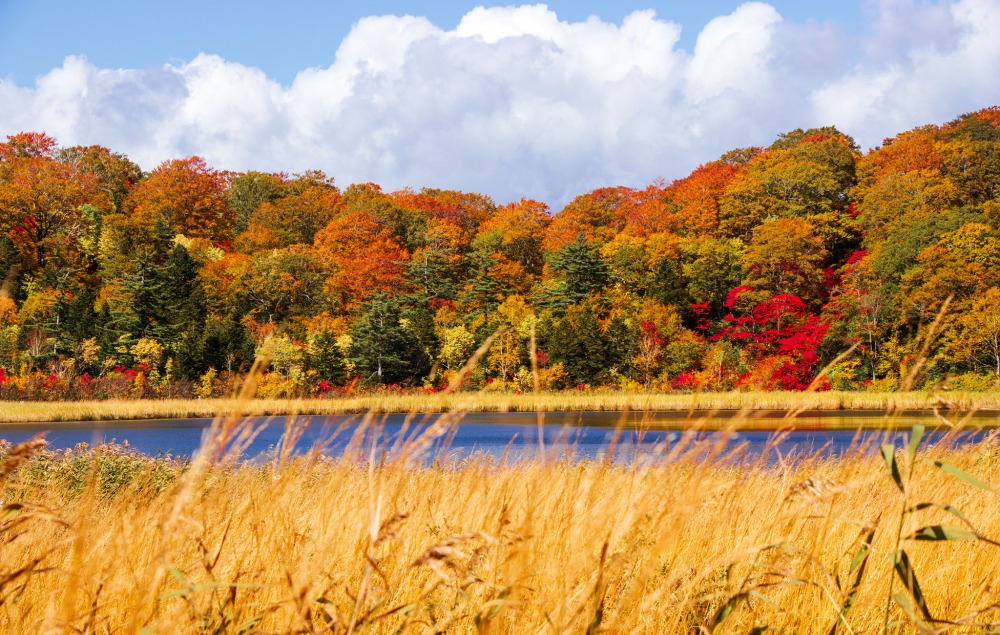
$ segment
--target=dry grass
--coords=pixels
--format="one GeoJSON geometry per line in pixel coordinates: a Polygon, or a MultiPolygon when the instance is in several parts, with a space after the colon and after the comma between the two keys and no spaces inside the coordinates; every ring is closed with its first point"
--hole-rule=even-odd
{"type": "MultiPolygon", "coordinates": [[[[539,394],[482,393],[388,394],[336,399],[284,400],[245,400],[240,406],[247,414],[272,415],[294,412],[304,414],[329,415],[337,414],[435,412],[613,411],[764,410],[782,412],[792,410],[863,410],[887,412],[902,410],[917,410],[945,407],[967,408],[974,404],[984,410],[1000,410],[1000,393],[928,392],[885,393],[846,392],[747,392],[680,394],[565,391],[539,394]]],[[[3,402],[0,406],[0,422],[80,421],[206,417],[231,408],[233,401],[222,399],[194,400],[163,399],[74,402],[3,402]]]]}
{"type": "MultiPolygon", "coordinates": [[[[391,463],[362,447],[341,461],[280,455],[269,465],[234,464],[227,450],[246,442],[247,426],[235,417],[217,422],[214,439],[186,470],[173,466],[173,483],[163,486],[163,465],[89,457],[93,467],[73,489],[59,471],[38,469],[37,444],[14,448],[7,454],[0,533],[0,623],[10,632],[512,633],[689,633],[698,631],[816,633],[881,633],[886,623],[927,622],[905,592],[892,568],[897,536],[944,521],[965,527],[953,513],[937,508],[901,513],[918,502],[948,503],[958,509],[982,537],[1000,538],[997,496],[919,458],[945,460],[989,484],[1000,485],[1000,450],[993,440],[962,450],[922,450],[915,462],[902,450],[895,459],[904,494],[879,456],[870,453],[836,460],[740,465],[702,460],[710,448],[675,446],[655,461],[627,466],[542,460],[510,466],[476,459],[452,466],[414,463],[421,439],[395,451],[391,463]],[[838,617],[860,576],[850,610],[838,617]],[[873,529],[871,549],[862,547],[873,529]]],[[[995,565],[1000,547],[974,539],[957,542],[903,541],[933,619],[1000,622],[1000,614],[977,611],[1000,601],[995,565]]]]}
{"type": "MultiPolygon", "coordinates": [[[[463,411],[728,408],[809,409],[856,407],[895,410],[939,405],[926,395],[703,395],[698,397],[655,395],[468,395],[382,398],[378,401],[263,403],[245,399],[254,389],[252,375],[241,399],[197,406],[234,412],[217,419],[201,451],[188,466],[134,456],[117,449],[44,456],[36,440],[7,450],[0,471],[0,622],[9,632],[154,633],[473,633],[477,634],[767,632],[834,634],[910,631],[931,632],[999,621],[1000,591],[995,570],[1000,524],[996,495],[988,484],[1000,484],[1000,451],[994,438],[965,449],[860,453],[833,460],[768,461],[706,460],[719,448],[676,444],[628,465],[561,461],[545,456],[520,464],[475,460],[432,463],[422,454],[433,439],[447,436],[463,411]],[[454,411],[386,455],[357,444],[335,461],[316,453],[297,458],[281,447],[272,462],[252,465],[235,459],[253,436],[253,424],[237,412],[315,411],[322,406],[344,411],[454,411]]],[[[291,443],[301,431],[292,419],[286,434],[291,443]]],[[[162,410],[152,416],[208,414],[162,410]]],[[[354,439],[378,418],[366,416],[354,439]]],[[[7,410],[8,418],[32,413],[7,410]]],[[[89,418],[109,418],[91,409],[89,418]]]]}

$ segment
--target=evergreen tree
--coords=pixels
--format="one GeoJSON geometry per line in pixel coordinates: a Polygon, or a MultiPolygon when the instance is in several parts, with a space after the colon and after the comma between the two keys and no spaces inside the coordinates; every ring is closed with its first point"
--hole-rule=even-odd
{"type": "Polygon", "coordinates": [[[607,349],[607,359],[608,365],[615,368],[621,373],[627,375],[631,375],[632,362],[638,351],[639,329],[634,323],[621,316],[616,316],[609,323],[605,332],[605,337],[607,349]]]}
{"type": "Polygon", "coordinates": [[[0,290],[19,303],[26,299],[21,282],[21,274],[23,266],[23,258],[10,237],[5,234],[0,234],[0,290]]]}
{"type": "Polygon", "coordinates": [[[255,360],[255,348],[253,340],[237,316],[231,314],[221,322],[209,325],[201,342],[202,366],[233,372],[242,372],[248,370],[255,360]]]}
{"type": "Polygon", "coordinates": [[[470,317],[481,313],[484,317],[484,325],[488,325],[491,317],[501,301],[501,285],[495,278],[490,275],[490,269],[497,264],[497,258],[488,249],[479,249],[466,256],[469,263],[470,276],[461,296],[461,302],[472,310],[468,312],[470,317]]]}
{"type": "Polygon", "coordinates": [[[607,283],[609,276],[607,266],[596,251],[589,246],[583,238],[579,237],[573,242],[568,244],[556,253],[551,260],[551,267],[553,271],[562,273],[565,279],[566,284],[564,292],[567,303],[578,303],[587,298],[590,294],[598,291],[607,283]]]}
{"type": "Polygon", "coordinates": [[[565,317],[554,327],[550,342],[549,354],[556,361],[561,361],[571,381],[582,384],[593,384],[598,382],[600,377],[605,374],[608,366],[607,344],[603,332],[588,301],[568,310],[565,317]]]}
{"type": "Polygon", "coordinates": [[[418,290],[417,296],[421,302],[428,302],[435,298],[451,300],[455,299],[457,291],[454,268],[448,261],[448,251],[431,248],[426,248],[416,255],[414,259],[408,264],[406,274],[407,281],[411,287],[418,290]]]}
{"type": "MultiPolygon", "coordinates": [[[[403,317],[408,329],[416,339],[425,355],[430,359],[436,357],[440,344],[435,330],[434,319],[434,314],[425,303],[417,303],[412,306],[404,308],[403,317]]],[[[429,371],[429,366],[422,374],[429,371]]]]}
{"type": "Polygon", "coordinates": [[[170,344],[171,357],[174,361],[174,373],[178,378],[194,379],[201,375],[209,366],[204,360],[204,340],[200,331],[187,331],[181,337],[170,344]]]}
{"type": "Polygon", "coordinates": [[[63,346],[70,349],[85,339],[98,336],[98,315],[93,308],[97,295],[95,286],[89,285],[81,288],[66,307],[65,328],[60,332],[63,339],[63,346]]]}
{"type": "Polygon", "coordinates": [[[344,358],[333,334],[327,331],[318,331],[308,345],[306,365],[307,370],[314,370],[320,378],[335,384],[342,384],[346,378],[347,372],[344,358]]]}
{"type": "Polygon", "coordinates": [[[155,302],[158,314],[155,331],[158,338],[166,342],[172,342],[182,337],[184,333],[203,330],[207,312],[204,291],[198,279],[198,264],[190,255],[184,246],[178,244],[170,251],[159,275],[162,281],[157,287],[159,295],[155,302]]]}
{"type": "Polygon", "coordinates": [[[413,330],[403,320],[403,314],[398,300],[379,294],[371,300],[360,318],[355,322],[350,331],[352,341],[350,358],[365,380],[387,383],[415,382],[424,376],[430,367],[430,359],[413,330]]]}
{"type": "Polygon", "coordinates": [[[131,297],[131,310],[133,314],[129,331],[130,339],[137,340],[142,337],[153,336],[155,330],[161,326],[164,312],[165,286],[155,249],[147,248],[138,250],[132,259],[133,268],[122,280],[131,297]]]}
{"type": "Polygon", "coordinates": [[[679,260],[664,256],[653,269],[647,295],[660,303],[676,306],[682,314],[689,311],[690,297],[687,292],[686,285],[682,269],[682,264],[679,260]]]}

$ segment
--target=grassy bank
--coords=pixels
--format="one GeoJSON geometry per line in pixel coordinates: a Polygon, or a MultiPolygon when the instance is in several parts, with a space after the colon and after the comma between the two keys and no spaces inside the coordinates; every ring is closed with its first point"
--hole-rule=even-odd
{"type": "Polygon", "coordinates": [[[668,460],[631,468],[545,461],[513,466],[471,462],[449,466],[336,462],[302,459],[261,466],[196,463],[188,466],[154,461],[115,450],[29,458],[30,447],[8,452],[2,471],[3,522],[0,526],[0,620],[10,632],[107,632],[494,633],[688,633],[695,632],[878,633],[888,624],[929,623],[928,617],[970,624],[999,621],[995,611],[981,609],[1000,602],[995,567],[999,547],[975,537],[1000,539],[997,495],[974,484],[1000,486],[1000,453],[993,442],[959,451],[930,450],[912,460],[906,451],[896,452],[898,487],[881,456],[869,455],[777,466],[726,466],[702,461],[703,448],[674,448],[668,460]],[[900,548],[919,582],[921,608],[891,564],[900,548]],[[948,527],[943,534],[963,541],[906,540],[925,526],[948,527]],[[952,508],[918,507],[925,500],[952,508]]]}
{"type": "MultiPolygon", "coordinates": [[[[289,400],[252,400],[241,402],[241,411],[257,415],[277,415],[291,413],[323,415],[338,414],[430,412],[539,412],[610,411],[766,410],[771,411],[808,410],[830,411],[843,410],[863,410],[882,411],[930,409],[936,407],[965,409],[973,405],[986,410],[1000,410],[1000,393],[950,393],[935,395],[924,392],[894,393],[840,392],[803,393],[797,392],[669,394],[567,392],[530,394],[487,393],[427,394],[390,394],[331,399],[289,400]]],[[[84,421],[171,418],[212,417],[230,407],[230,402],[222,399],[190,400],[163,399],[77,402],[0,402],[0,422],[84,421]]]]}

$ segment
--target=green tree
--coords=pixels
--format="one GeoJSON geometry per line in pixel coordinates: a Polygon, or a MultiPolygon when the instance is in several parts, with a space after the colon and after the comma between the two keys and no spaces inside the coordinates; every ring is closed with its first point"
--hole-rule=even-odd
{"type": "Polygon", "coordinates": [[[324,329],[315,333],[309,338],[307,350],[307,370],[315,370],[319,377],[335,384],[342,384],[347,376],[347,370],[344,358],[341,350],[337,344],[337,337],[332,333],[324,329]]]}
{"type": "Polygon", "coordinates": [[[548,351],[553,361],[561,361],[571,381],[580,384],[595,384],[604,375],[608,367],[607,345],[604,334],[589,302],[584,302],[568,309],[566,315],[554,326],[548,351]]]}
{"type": "Polygon", "coordinates": [[[353,324],[349,332],[352,339],[349,353],[352,363],[362,373],[365,380],[388,384],[403,383],[415,383],[425,375],[430,367],[429,358],[416,335],[404,320],[400,301],[379,293],[368,303],[359,319],[353,324]]]}
{"type": "Polygon", "coordinates": [[[574,304],[586,299],[589,295],[602,289],[608,281],[608,269],[606,264],[595,249],[591,248],[583,238],[578,237],[576,240],[566,245],[553,256],[550,264],[553,271],[562,275],[566,282],[565,293],[565,303],[574,304]]]}
{"type": "Polygon", "coordinates": [[[213,320],[208,323],[200,347],[202,359],[201,364],[203,368],[212,368],[234,372],[246,372],[254,362],[256,351],[254,342],[246,328],[241,322],[238,315],[232,314],[221,320],[213,320]]]}

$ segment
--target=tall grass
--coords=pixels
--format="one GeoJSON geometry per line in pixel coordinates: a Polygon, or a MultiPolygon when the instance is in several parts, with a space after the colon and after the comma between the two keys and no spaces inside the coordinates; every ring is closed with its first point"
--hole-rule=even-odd
{"type": "MultiPolygon", "coordinates": [[[[1000,392],[980,393],[956,392],[939,393],[923,391],[896,393],[831,392],[743,392],[684,394],[566,391],[534,394],[491,393],[377,394],[347,398],[298,400],[276,399],[247,399],[239,406],[249,415],[279,415],[291,412],[319,415],[378,413],[461,412],[659,411],[720,410],[817,411],[862,410],[887,412],[904,410],[967,409],[973,406],[986,410],[1000,410],[1000,392]]],[[[165,418],[213,417],[219,412],[232,407],[232,401],[227,399],[181,400],[116,400],[73,402],[0,402],[0,422],[13,423],[29,422],[119,420],[165,418]]]]}
{"type": "MultiPolygon", "coordinates": [[[[284,441],[267,461],[243,462],[238,458],[257,432],[257,423],[240,415],[254,389],[252,372],[241,396],[225,403],[201,449],[190,462],[143,457],[117,446],[48,453],[39,438],[0,451],[0,622],[9,632],[154,633],[605,633],[844,633],[982,631],[1000,628],[1000,588],[996,571],[1000,522],[995,488],[1000,482],[1000,448],[994,435],[972,447],[918,447],[922,427],[915,427],[909,447],[860,448],[840,458],[784,457],[775,449],[754,460],[738,453],[722,456],[724,442],[695,443],[688,434],[629,463],[559,459],[539,446],[536,460],[513,463],[478,456],[456,462],[425,455],[429,446],[452,433],[469,396],[454,394],[441,410],[455,410],[388,448],[366,440],[379,419],[369,413],[356,428],[350,448],[337,458],[326,458],[319,447],[305,456],[291,453],[305,419],[288,418],[284,441]]],[[[532,395],[532,410],[546,407],[564,396],[532,395]]],[[[738,428],[745,409],[721,425],[738,428]]],[[[815,408],[806,394],[795,405],[815,408]]],[[[651,395],[645,408],[659,407],[651,395]]]]}
{"type": "MultiPolygon", "coordinates": [[[[417,461],[422,439],[414,437],[388,460],[376,448],[358,444],[340,460],[279,452],[265,465],[235,462],[234,453],[253,435],[253,428],[234,416],[218,420],[212,442],[189,464],[140,457],[120,448],[86,449],[54,456],[34,442],[3,450],[3,508],[0,529],[0,622],[11,632],[234,632],[679,633],[702,632],[872,633],[897,628],[932,630],[1000,620],[986,608],[1000,602],[995,565],[1000,548],[980,539],[1000,538],[1000,516],[992,487],[1000,483],[1000,449],[993,438],[971,448],[856,453],[840,459],[804,458],[794,462],[705,461],[714,448],[681,444],[665,449],[659,459],[625,465],[545,459],[511,465],[482,458],[455,463],[417,461]],[[901,581],[901,552],[920,589],[901,581]],[[935,536],[930,527],[948,527],[941,541],[906,539],[935,536]]],[[[447,435],[450,420],[428,434],[447,435]]]]}

